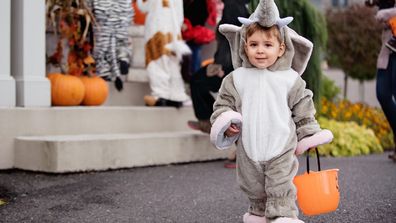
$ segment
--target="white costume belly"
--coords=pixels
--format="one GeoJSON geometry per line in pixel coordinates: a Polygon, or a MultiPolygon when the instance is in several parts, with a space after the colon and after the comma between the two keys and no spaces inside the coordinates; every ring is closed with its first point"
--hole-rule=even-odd
{"type": "Polygon", "coordinates": [[[253,69],[239,68],[233,72],[234,84],[242,100],[242,108],[241,108],[243,120],[242,131],[242,144],[249,158],[255,161],[267,161],[282,153],[291,131],[289,125],[291,117],[291,112],[287,102],[288,93],[295,82],[298,75],[295,71],[291,70],[272,72],[265,69],[253,69]]]}

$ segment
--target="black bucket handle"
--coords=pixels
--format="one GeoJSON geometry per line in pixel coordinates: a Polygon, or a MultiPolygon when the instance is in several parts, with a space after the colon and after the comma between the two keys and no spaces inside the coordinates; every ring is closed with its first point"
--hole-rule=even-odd
{"type": "MultiPolygon", "coordinates": [[[[309,159],[309,151],[314,148],[310,148],[306,153],[307,172],[309,175],[310,170],[309,159]]],[[[318,171],[321,171],[321,167],[320,162],[319,153],[317,147],[315,147],[316,154],[317,160],[318,171]]]]}

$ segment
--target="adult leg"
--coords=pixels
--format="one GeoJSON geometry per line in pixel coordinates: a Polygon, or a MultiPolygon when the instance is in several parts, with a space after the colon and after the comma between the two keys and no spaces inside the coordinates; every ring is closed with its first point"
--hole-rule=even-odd
{"type": "Polygon", "coordinates": [[[390,60],[391,68],[389,75],[390,91],[389,105],[388,106],[386,115],[394,134],[396,134],[396,53],[392,53],[390,56],[390,60]]]}
{"type": "Polygon", "coordinates": [[[209,120],[209,119],[213,112],[213,106],[215,99],[211,93],[212,92],[218,92],[222,81],[222,79],[216,76],[211,77],[207,77],[206,72],[208,67],[201,67],[197,72],[192,75],[190,84],[192,101],[195,115],[198,120],[209,120]]]}
{"type": "Polygon", "coordinates": [[[192,59],[191,72],[194,73],[198,71],[198,70],[201,66],[201,51],[202,45],[195,44],[195,43],[190,42],[188,43],[187,43],[190,48],[192,52],[192,59]]]}
{"type": "Polygon", "coordinates": [[[219,76],[207,77],[207,66],[201,68],[191,77],[190,86],[191,92],[191,96],[195,115],[199,121],[189,121],[188,124],[190,128],[201,131],[205,133],[210,133],[211,125],[209,120],[211,115],[213,112],[213,106],[215,99],[211,93],[212,92],[218,92],[222,80],[219,76]]]}
{"type": "MultiPolygon", "coordinates": [[[[392,87],[391,85],[392,90],[393,104],[392,123],[391,126],[393,131],[394,139],[394,144],[395,146],[394,151],[393,160],[396,161],[396,111],[395,113],[396,107],[395,109],[396,105],[396,59],[393,59],[393,63],[392,78],[391,83],[392,81],[392,87]]],[[[393,52],[393,56],[396,57],[396,54],[394,53],[393,52]]],[[[390,120],[389,122],[391,122],[390,120]]]]}
{"type": "MultiPolygon", "coordinates": [[[[390,57],[389,63],[387,69],[379,69],[377,72],[377,79],[376,88],[377,98],[386,117],[391,127],[395,136],[396,133],[396,101],[395,103],[396,95],[396,54],[392,53],[390,57]]],[[[396,153],[396,147],[395,150],[396,153]]]]}
{"type": "Polygon", "coordinates": [[[192,67],[192,56],[190,55],[183,55],[182,58],[181,67],[181,71],[182,77],[185,83],[190,83],[192,74],[191,69],[192,71],[191,65],[192,67]]]}

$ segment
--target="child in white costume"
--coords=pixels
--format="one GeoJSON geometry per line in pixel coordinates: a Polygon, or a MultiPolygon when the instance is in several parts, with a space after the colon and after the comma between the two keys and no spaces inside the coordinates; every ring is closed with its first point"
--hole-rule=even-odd
{"type": "Polygon", "coordinates": [[[145,25],[145,42],[146,64],[152,95],[144,98],[147,105],[154,106],[169,105],[178,107],[182,105],[182,102],[190,100],[185,91],[184,83],[182,79],[180,62],[183,54],[187,54],[191,53],[188,46],[182,41],[181,32],[181,27],[184,19],[183,10],[183,0],[137,0],[138,6],[141,11],[147,13],[145,25]],[[168,101],[173,103],[166,103],[168,101]]]}
{"type": "Polygon", "coordinates": [[[249,211],[243,216],[244,223],[263,223],[267,222],[280,223],[299,223],[303,221],[297,219],[298,211],[296,204],[296,188],[293,183],[293,179],[298,169],[298,161],[295,154],[301,154],[310,147],[330,142],[333,137],[331,132],[327,130],[321,130],[314,116],[315,112],[311,91],[305,88],[305,83],[300,76],[305,69],[312,51],[312,42],[302,37],[286,26],[293,18],[289,17],[281,19],[277,8],[273,0],[262,0],[253,14],[248,18],[239,18],[242,27],[227,24],[220,26],[220,30],[226,37],[230,43],[234,68],[237,68],[224,79],[214,106],[214,112],[211,118],[212,125],[211,134],[211,141],[219,149],[227,149],[237,140],[237,168],[238,182],[241,188],[247,195],[250,201],[249,211]]]}

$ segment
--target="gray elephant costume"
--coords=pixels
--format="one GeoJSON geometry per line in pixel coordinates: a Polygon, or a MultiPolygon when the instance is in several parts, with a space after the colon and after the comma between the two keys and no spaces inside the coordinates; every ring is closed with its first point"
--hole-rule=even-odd
{"type": "Polygon", "coordinates": [[[244,215],[244,222],[266,222],[266,219],[275,222],[302,222],[297,219],[298,211],[296,204],[296,189],[293,183],[293,179],[298,169],[298,161],[295,154],[300,154],[312,146],[327,143],[333,139],[330,131],[321,129],[314,116],[316,111],[312,100],[312,92],[305,88],[305,82],[300,76],[305,69],[311,54],[313,46],[311,42],[298,34],[286,25],[294,19],[290,17],[281,19],[276,5],[273,0],[262,0],[249,18],[238,18],[243,25],[239,27],[227,24],[221,25],[219,29],[229,41],[232,53],[233,67],[237,68],[224,79],[214,106],[214,112],[211,118],[212,127],[211,132],[211,141],[219,149],[228,149],[235,141],[237,145],[237,170],[238,182],[241,188],[247,195],[250,201],[250,206],[247,215],[254,216],[254,220],[246,220],[244,215]],[[272,65],[266,69],[260,69],[253,66],[247,58],[244,48],[246,26],[256,22],[265,27],[278,26],[286,47],[285,53],[272,65]],[[242,131],[234,137],[228,137],[223,134],[232,123],[237,124],[242,131]]]}

